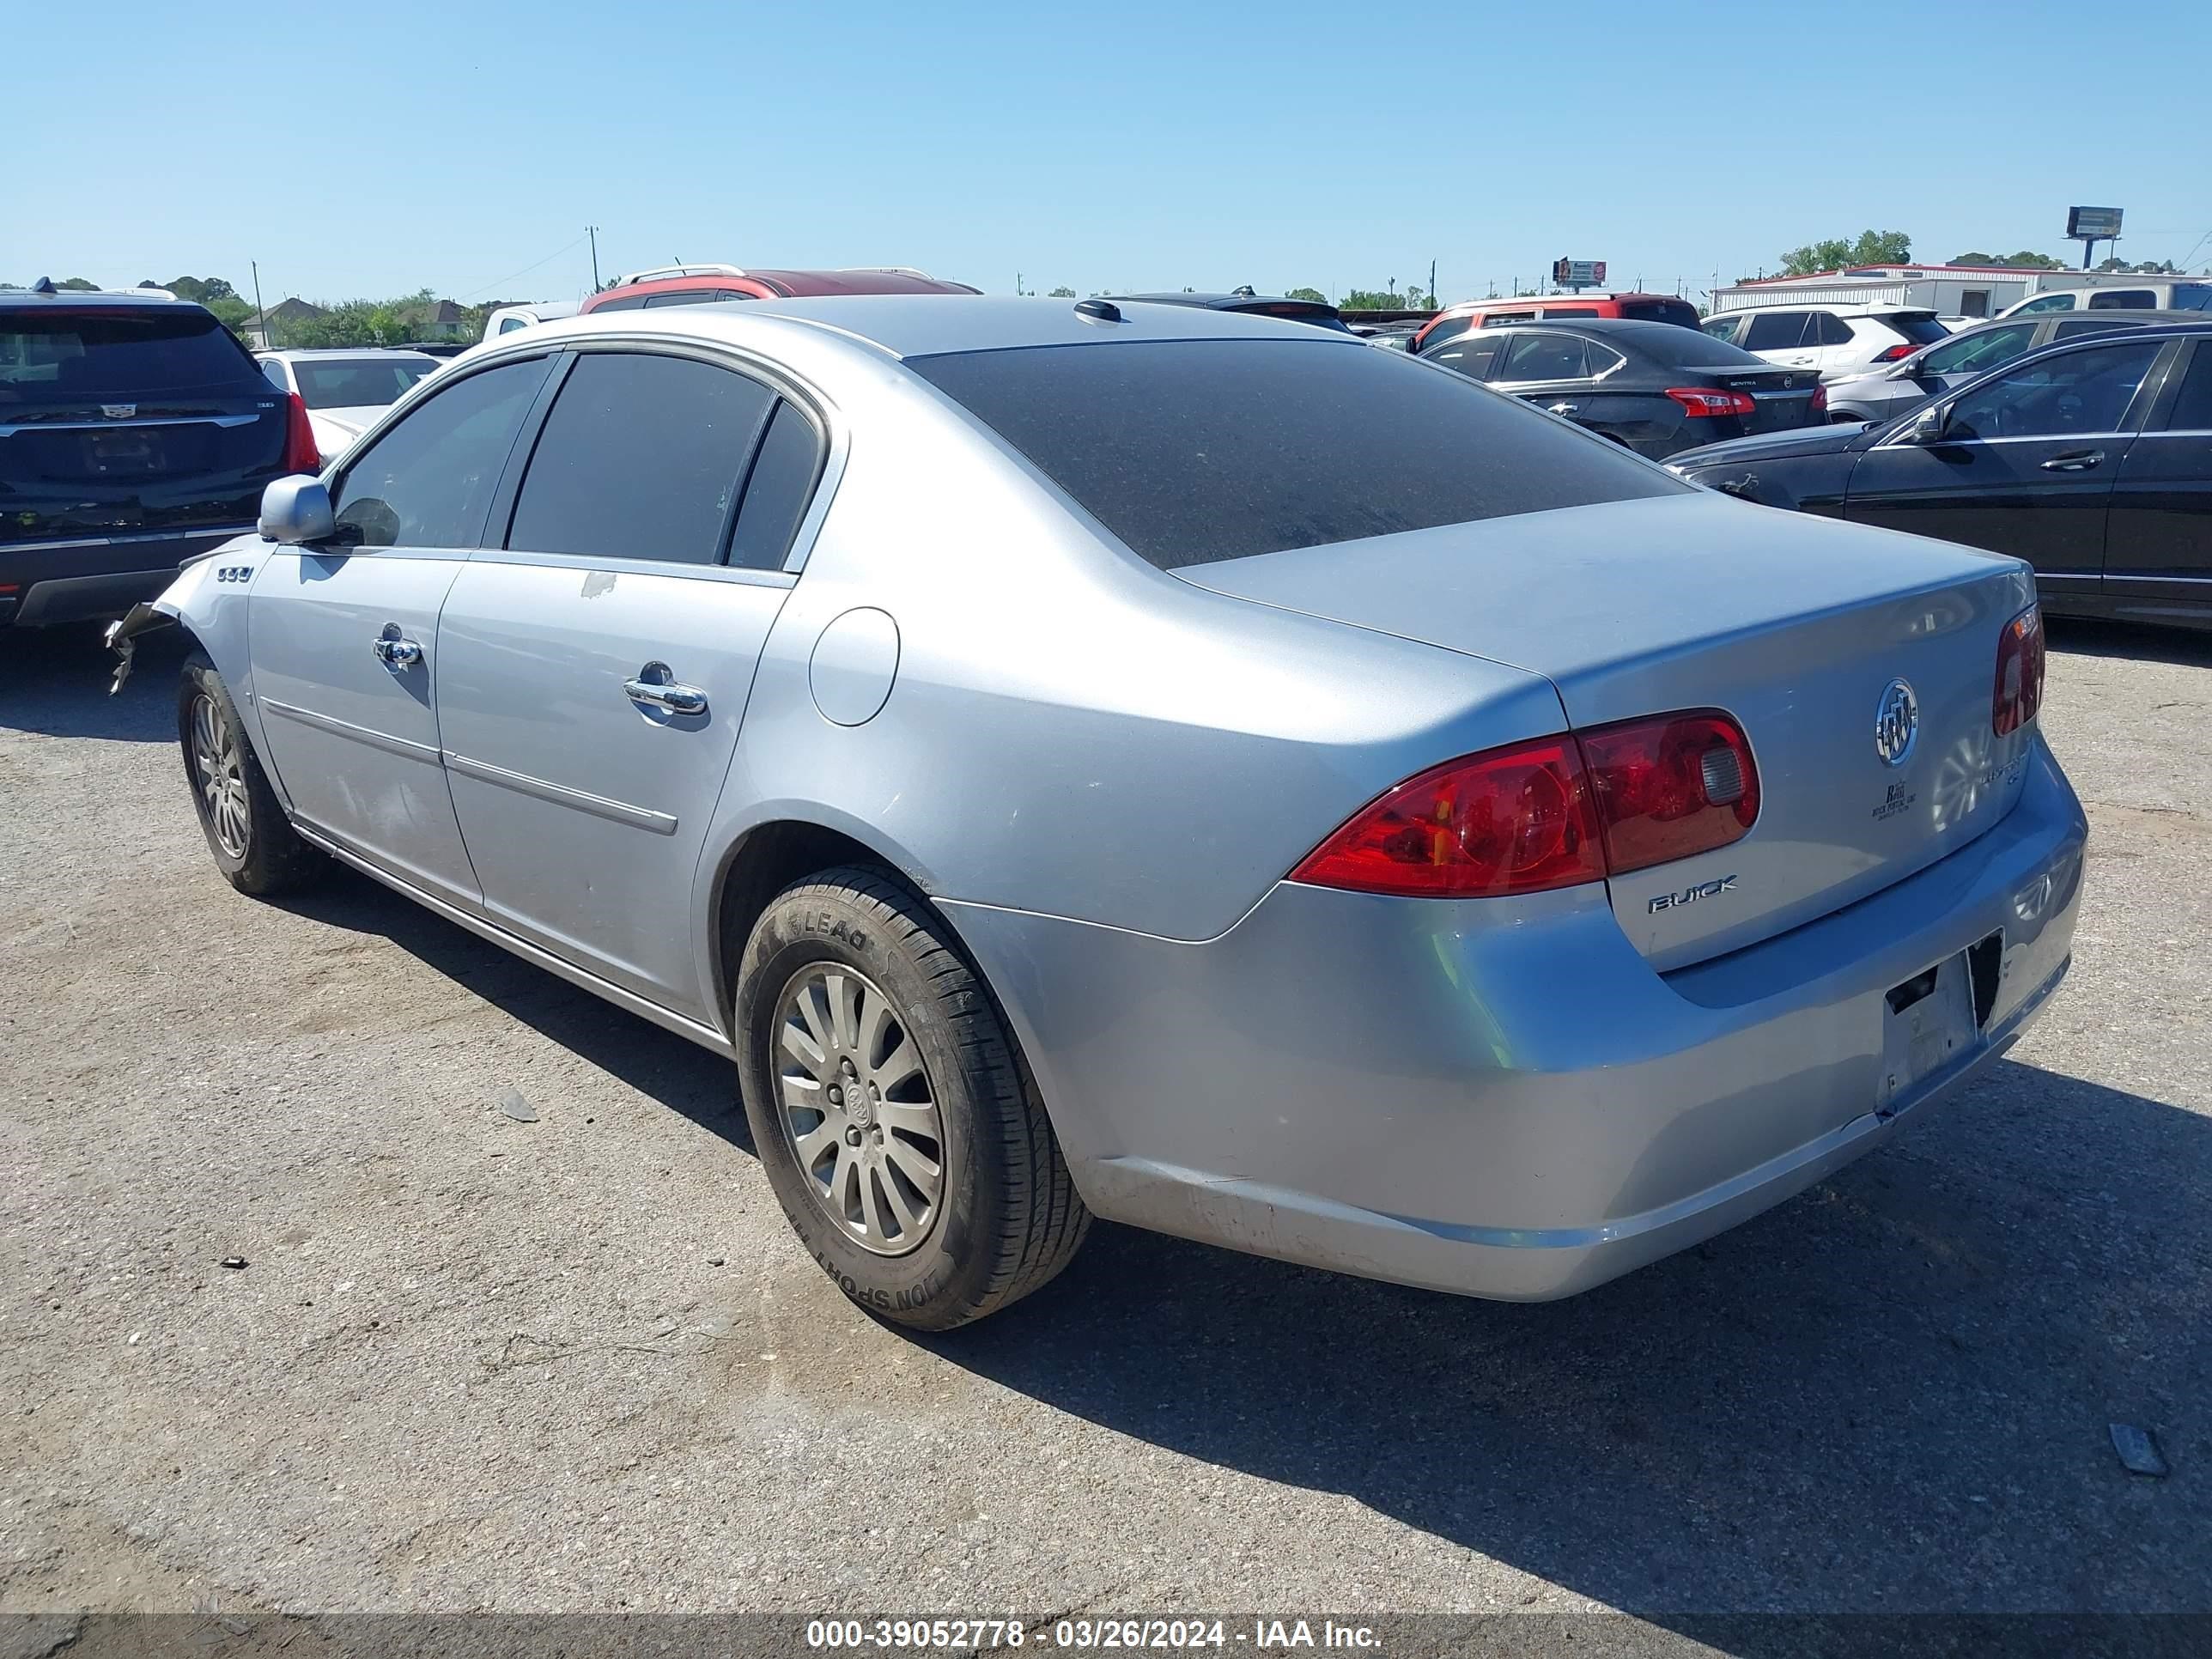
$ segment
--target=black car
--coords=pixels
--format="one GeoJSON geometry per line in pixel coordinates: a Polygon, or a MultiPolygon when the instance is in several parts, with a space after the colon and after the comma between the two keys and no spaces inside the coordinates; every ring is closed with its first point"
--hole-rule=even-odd
{"type": "Polygon", "coordinates": [[[1419,356],[1543,407],[1656,460],[1722,439],[1800,428],[1821,419],[1824,403],[1817,370],[1781,368],[1698,331],[1661,321],[1598,319],[1566,324],[1512,325],[1462,333],[1425,348],[1419,356]]]}
{"type": "Polygon", "coordinates": [[[1182,292],[1102,295],[1118,303],[1136,302],[1180,305],[1263,315],[1329,329],[1340,332],[1350,332],[1336,307],[1326,302],[1259,295],[1247,286],[1223,295],[1182,292]]]}
{"type": "Polygon", "coordinates": [[[2108,334],[2044,349],[2006,364],[1887,422],[1747,439],[1680,454],[1669,465],[1679,476],[1765,505],[1820,513],[2010,553],[2033,563],[2045,605],[2053,611],[2212,626],[2212,325],[2186,325],[2108,334]]]}
{"type": "Polygon", "coordinates": [[[241,344],[203,307],[161,295],[61,290],[42,282],[35,289],[0,292],[0,626],[46,624],[120,613],[170,584],[181,562],[255,526],[263,487],[274,477],[320,467],[307,415],[299,399],[275,391],[241,344]]]}

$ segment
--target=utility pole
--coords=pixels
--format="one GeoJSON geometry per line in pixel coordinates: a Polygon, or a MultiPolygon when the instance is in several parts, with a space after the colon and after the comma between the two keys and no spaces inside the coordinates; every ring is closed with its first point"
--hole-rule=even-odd
{"type": "Polygon", "coordinates": [[[600,279],[596,249],[596,225],[586,225],[587,235],[590,239],[592,274],[592,286],[594,293],[599,291],[600,279]]]}
{"type": "Polygon", "coordinates": [[[256,309],[260,318],[264,349],[276,349],[272,324],[263,305],[258,275],[258,262],[250,261],[254,290],[256,309]]]}
{"type": "Polygon", "coordinates": [[[1435,308],[1439,303],[1437,292],[1437,264],[1432,258],[1430,283],[1428,289],[1428,300],[1431,307],[1435,308]]]}

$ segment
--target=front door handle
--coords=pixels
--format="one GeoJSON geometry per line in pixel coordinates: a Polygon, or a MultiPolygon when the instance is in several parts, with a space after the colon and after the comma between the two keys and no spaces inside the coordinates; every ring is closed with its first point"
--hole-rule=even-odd
{"type": "Polygon", "coordinates": [[[389,668],[404,668],[418,664],[422,659],[422,650],[418,642],[402,636],[398,623],[387,623],[378,638],[372,641],[372,653],[389,668]]]}
{"type": "Polygon", "coordinates": [[[1569,416],[1577,412],[1579,405],[1572,402],[1558,402],[1548,406],[1549,412],[1561,416],[1569,416]]]}
{"type": "Polygon", "coordinates": [[[2078,471],[2092,470],[2100,465],[2105,458],[2102,452],[2091,451],[2075,453],[2055,457],[2041,464],[2042,470],[2056,471],[2078,471]]]}
{"type": "Polygon", "coordinates": [[[638,677],[624,682],[625,694],[635,703],[678,715],[696,716],[708,713],[709,698],[702,690],[675,682],[671,670],[665,663],[650,662],[641,670],[638,677]]]}

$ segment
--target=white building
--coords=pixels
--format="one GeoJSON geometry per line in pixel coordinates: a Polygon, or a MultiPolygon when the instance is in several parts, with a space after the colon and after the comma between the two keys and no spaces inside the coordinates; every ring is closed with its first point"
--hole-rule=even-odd
{"type": "Polygon", "coordinates": [[[1711,309],[1717,313],[1784,304],[1902,305],[1929,308],[1943,316],[1992,317],[2027,296],[2052,288],[2074,288],[2142,283],[2138,275],[1993,265],[1913,264],[1860,267],[1802,276],[1780,276],[1744,281],[1712,292],[1711,309]]]}

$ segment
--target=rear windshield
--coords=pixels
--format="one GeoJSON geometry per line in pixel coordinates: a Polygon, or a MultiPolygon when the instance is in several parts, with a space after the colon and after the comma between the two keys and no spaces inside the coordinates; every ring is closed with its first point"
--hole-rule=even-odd
{"type": "Polygon", "coordinates": [[[1315,340],[1219,340],[1023,348],[908,359],[908,366],[997,432],[1135,552],[1163,569],[1446,525],[1600,502],[1670,495],[1686,488],[1605,440],[1586,435],[1456,374],[1390,353],[1315,340]]]}
{"type": "Polygon", "coordinates": [[[303,401],[311,409],[388,405],[441,365],[433,358],[365,359],[348,361],[295,360],[294,368],[303,401]]]}
{"type": "Polygon", "coordinates": [[[95,397],[125,397],[190,389],[261,386],[255,362],[211,314],[197,307],[164,307],[156,312],[112,308],[71,310],[12,307],[0,310],[0,402],[48,401],[95,397]]]}
{"type": "Polygon", "coordinates": [[[1626,301],[1620,303],[1619,314],[1625,319],[1668,323],[1698,329],[1702,322],[1695,307],[1687,301],[1677,298],[1653,301],[1626,301]]]}
{"type": "Polygon", "coordinates": [[[1917,346],[1930,344],[1948,337],[1950,332],[1932,313],[1895,313],[1883,319],[1887,325],[1917,346]]]}
{"type": "Polygon", "coordinates": [[[1272,301],[1245,302],[1230,308],[1243,313],[1261,315],[1310,325],[1347,333],[1351,331],[1334,307],[1307,301],[1272,301]]]}

